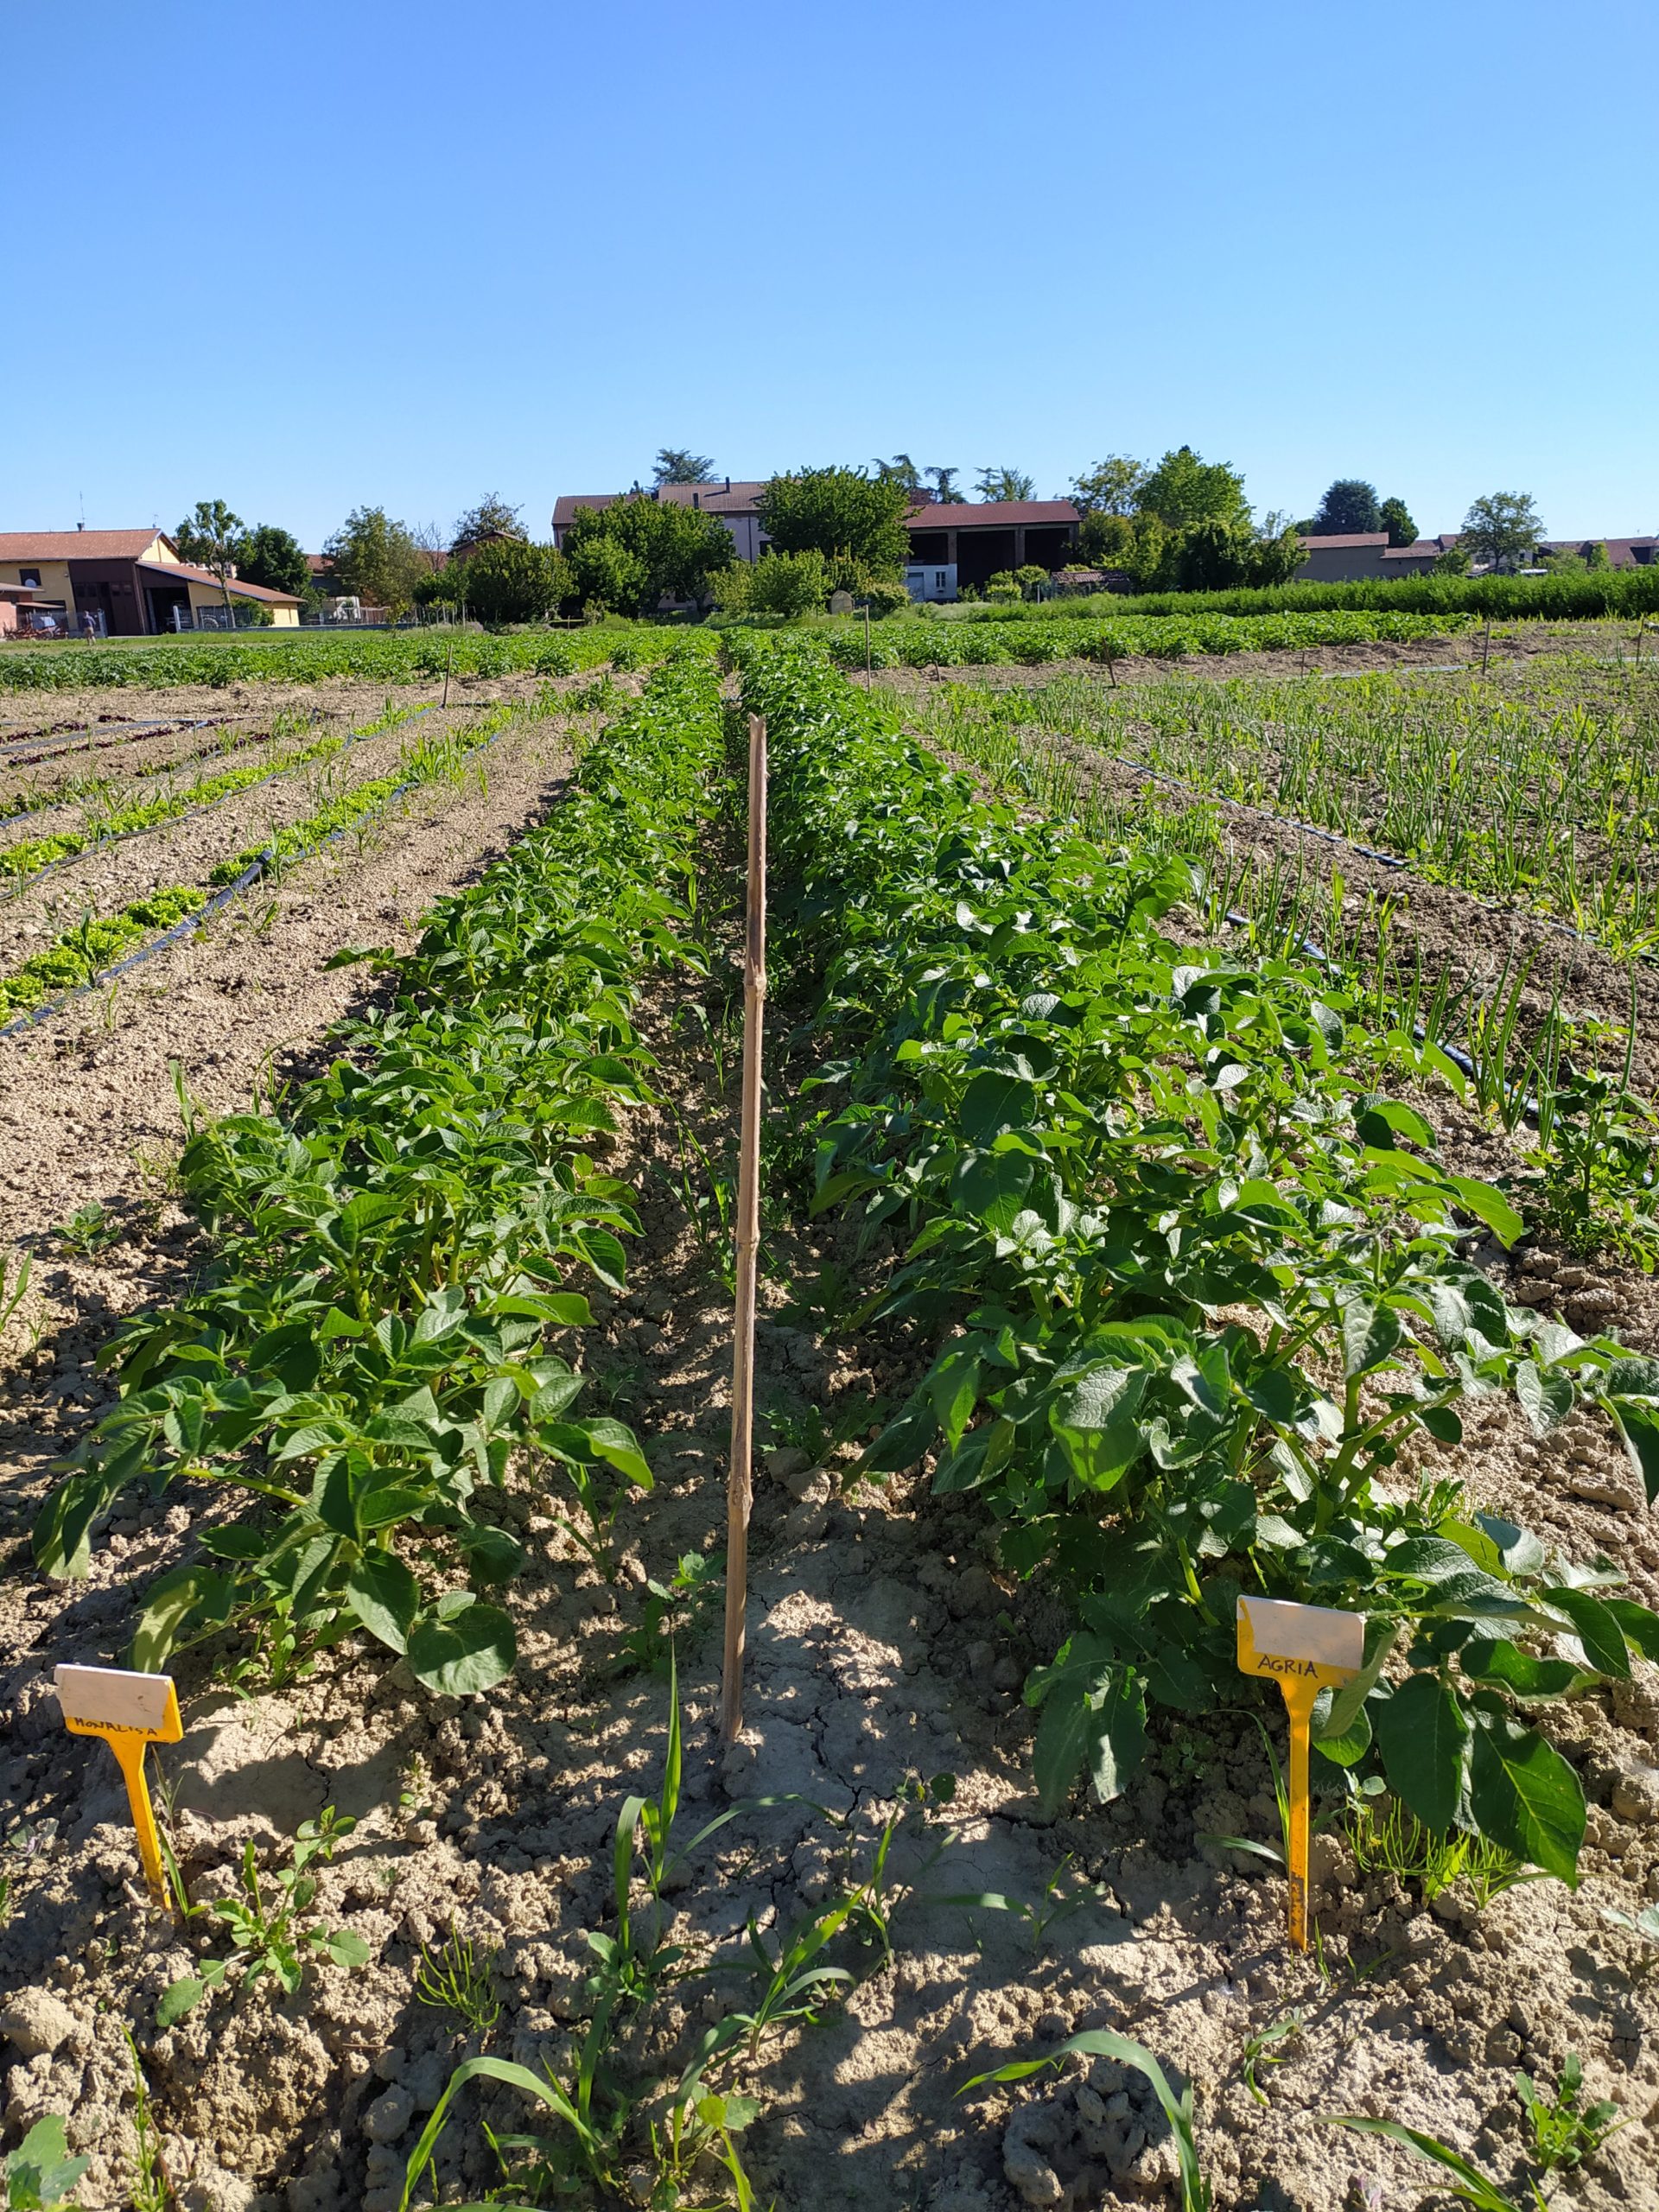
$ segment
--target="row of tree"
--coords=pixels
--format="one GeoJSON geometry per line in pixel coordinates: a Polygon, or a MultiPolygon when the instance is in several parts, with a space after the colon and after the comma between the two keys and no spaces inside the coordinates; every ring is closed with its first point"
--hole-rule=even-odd
{"type": "MultiPolygon", "coordinates": [[[[753,567],[737,561],[732,537],[718,515],[659,496],[664,486],[714,483],[713,461],[686,449],[662,448],[656,457],[652,486],[598,509],[579,509],[561,549],[531,540],[518,510],[492,493],[460,517],[449,534],[412,529],[378,507],[356,508],[326,543],[326,573],[315,577],[296,538],[276,525],[248,526],[221,501],[200,502],[175,533],[182,554],[227,581],[232,575],[312,600],[347,596],[400,613],[416,604],[455,605],[488,623],[532,622],[563,611],[650,613],[666,594],[729,609],[801,614],[846,589],[881,610],[904,602],[902,572],[910,551],[906,520],[929,479],[940,505],[961,504],[955,468],[918,469],[905,453],[861,467],[807,467],[768,480],[756,503],[772,550],[753,567]]],[[[1302,562],[1304,537],[1386,531],[1392,544],[1414,543],[1416,526],[1404,503],[1355,478],[1333,480],[1314,515],[1295,524],[1279,513],[1255,518],[1240,472],[1182,445],[1152,463],[1112,454],[1071,480],[1067,495],[1081,513],[1080,557],[1145,591],[1217,589],[1287,582],[1302,562]]],[[[1516,567],[1534,560],[1543,524],[1529,497],[1497,493],[1472,502],[1459,543],[1440,565],[1516,567]]],[[[974,489],[984,499],[1027,499],[1034,480],[1015,468],[981,470],[974,489]]],[[[1596,565],[1592,556],[1562,556],[1557,565],[1596,565]]]]}

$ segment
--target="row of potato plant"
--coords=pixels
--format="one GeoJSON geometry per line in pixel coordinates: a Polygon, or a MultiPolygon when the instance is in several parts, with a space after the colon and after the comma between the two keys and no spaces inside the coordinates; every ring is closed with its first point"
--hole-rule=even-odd
{"type": "Polygon", "coordinates": [[[385,632],[302,632],[221,640],[162,639],[135,644],[23,645],[0,650],[0,693],[136,687],[149,690],[204,684],[215,688],[260,683],[311,683],[338,675],[395,683],[429,681],[446,676],[492,677],[524,671],[547,676],[568,675],[603,664],[632,668],[655,663],[679,642],[671,629],[627,631],[596,626],[567,632],[530,631],[496,637],[466,629],[429,628],[385,632]]]}
{"type": "Polygon", "coordinates": [[[1229,654],[1253,651],[1299,651],[1382,640],[1414,641],[1451,635],[1468,627],[1465,616],[1339,613],[1239,617],[1211,614],[1037,619],[1001,625],[935,618],[896,623],[868,632],[858,623],[827,627],[821,633],[830,653],[844,668],[1007,664],[1035,664],[1076,658],[1108,664],[1132,657],[1179,658],[1193,654],[1229,654]]]}
{"type": "MultiPolygon", "coordinates": [[[[1160,922],[1198,888],[1188,862],[1090,842],[1066,827],[988,802],[899,730],[885,702],[849,686],[819,652],[773,643],[745,651],[747,702],[770,718],[778,950],[807,1019],[796,1051],[826,1055],[799,1088],[816,1135],[815,1208],[852,1208],[906,1246],[866,1308],[932,1351],[931,1370],[867,1453],[866,1473],[897,1472],[931,1455],[933,1490],[982,1497],[1011,1571],[1050,1573],[1071,1595],[1076,1630],[1029,1681],[1039,1787],[1057,1805],[1085,1772],[1103,1801],[1120,1794],[1143,1753],[1151,1704],[1188,1713],[1236,1700],[1235,1601],[1247,1591],[1361,1611],[1369,1618],[1364,1673],[1319,1713],[1319,1748],[1357,1782],[1375,1771],[1428,1827],[1480,1833],[1526,1862],[1573,1880],[1586,1817],[1579,1779],[1534,1720],[1534,1708],[1659,1656],[1659,1618],[1617,1592],[1615,1573],[1563,1560],[1526,1530],[1471,1508],[1434,1452],[1459,1440],[1465,1402],[1510,1391],[1540,1433],[1586,1398],[1611,1416],[1654,1497],[1659,1491],[1659,1364],[1510,1306],[1467,1248],[1522,1228],[1499,1192],[1444,1167],[1431,1125],[1386,1090],[1395,1052],[1313,964],[1180,946],[1160,922]]],[[[1434,1046],[1424,1071],[1457,1076],[1434,1046]]]]}
{"type": "Polygon", "coordinates": [[[177,1306],[128,1325],[106,1356],[121,1392],[44,1508],[34,1536],[40,1567],[59,1576],[84,1573],[98,1518],[127,1484],[180,1485],[200,1509],[202,1556],[163,1576],[147,1594],[133,1663],[153,1669],[182,1644],[239,1628],[279,1672],[303,1649],[366,1629],[436,1692],[476,1692],[504,1676],[515,1660],[512,1620],[486,1594],[518,1567],[519,1545],[487,1509],[517,1452],[539,1480],[563,1468],[578,1491],[651,1477],[634,1436],[619,1421],[572,1413],[582,1383],[565,1333],[589,1321],[587,1284],[622,1285],[625,1236],[638,1230],[632,1192],[593,1158],[619,1104],[649,1097],[650,1060],[633,1025],[637,990],[653,966],[698,958],[689,938],[695,844],[723,740],[718,674],[706,655],[676,656],[587,753],[567,800],[468,891],[437,905],[413,954],[388,968],[391,1001],[342,1032],[334,1064],[275,1113],[189,1122],[181,1179],[218,1240],[215,1279],[177,1306]]]}

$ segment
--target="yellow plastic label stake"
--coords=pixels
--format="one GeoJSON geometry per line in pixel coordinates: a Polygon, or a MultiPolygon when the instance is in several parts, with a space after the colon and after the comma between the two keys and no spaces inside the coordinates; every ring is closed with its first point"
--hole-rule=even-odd
{"type": "Polygon", "coordinates": [[[145,1875],[154,1898],[164,1905],[167,1895],[161,1848],[144,1772],[145,1748],[149,1742],[179,1742],[183,1732],[174,1684],[169,1676],[74,1665],[57,1667],[54,1680],[67,1728],[76,1734],[102,1736],[110,1744],[123,1773],[145,1875]]]}
{"type": "Polygon", "coordinates": [[[1288,1931],[1297,1948],[1307,1948],[1307,1885],[1309,1847],[1309,1769],[1311,1717],[1319,1690],[1349,1682],[1363,1665],[1365,1622],[1361,1614],[1242,1594],[1237,1602],[1237,1662],[1242,1672],[1277,1680],[1289,1717],[1288,1931]]]}

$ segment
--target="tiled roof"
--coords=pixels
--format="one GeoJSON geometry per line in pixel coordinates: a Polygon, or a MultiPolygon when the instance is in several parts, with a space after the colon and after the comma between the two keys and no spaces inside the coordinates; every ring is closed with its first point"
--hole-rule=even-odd
{"type": "MultiPolygon", "coordinates": [[[[659,501],[725,516],[753,514],[767,480],[721,480],[703,486],[666,485],[658,488],[659,501]]],[[[648,491],[639,494],[629,493],[558,496],[551,518],[556,530],[571,524],[580,506],[599,511],[629,496],[652,496],[648,491]]]]}
{"type": "Polygon", "coordinates": [[[1541,541],[1541,550],[1586,554],[1591,544],[1599,543],[1605,546],[1610,566],[1616,569],[1640,566],[1659,565],[1653,556],[1659,552],[1659,536],[1640,535],[1634,537],[1541,541]],[[1645,550],[1649,557],[1646,563],[1637,560],[1637,548],[1645,550]]]}
{"type": "Polygon", "coordinates": [[[165,534],[153,529],[146,531],[82,531],[0,533],[0,561],[13,563],[37,560],[138,560],[165,534]]]}
{"type": "Polygon", "coordinates": [[[911,530],[933,531],[941,529],[1004,528],[1033,524],[1076,523],[1079,518],[1077,507],[1066,499],[950,504],[929,503],[912,510],[904,519],[911,530]]]}
{"type": "MultiPolygon", "coordinates": [[[[143,562],[137,563],[149,572],[172,580],[178,579],[218,591],[220,580],[212,571],[186,563],[143,562]]],[[[232,594],[276,605],[298,606],[302,603],[299,595],[277,591],[232,577],[227,587],[232,594]]]]}
{"type": "Polygon", "coordinates": [[[1333,550],[1388,546],[1389,540],[1386,530],[1374,532],[1322,535],[1304,535],[1300,541],[1307,551],[1333,550]]]}

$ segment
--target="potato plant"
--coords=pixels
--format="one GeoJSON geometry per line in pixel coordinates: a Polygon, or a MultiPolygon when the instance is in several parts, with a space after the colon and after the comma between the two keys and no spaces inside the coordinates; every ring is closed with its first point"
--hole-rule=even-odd
{"type": "Polygon", "coordinates": [[[1659,1364],[1510,1307],[1469,1252],[1487,1234],[1509,1242],[1522,1226],[1499,1192],[1445,1168],[1429,1122],[1377,1087],[1389,1053],[1315,967],[1178,947],[1159,920],[1196,887],[1182,863],[1092,846],[1063,827],[982,803],[811,649],[758,641],[744,652],[747,702],[770,718],[775,897],[784,955],[828,1058],[808,1081],[817,1117],[815,1207],[853,1206],[909,1243],[868,1308],[937,1348],[930,1372],[867,1453],[866,1472],[899,1471],[932,1454],[935,1491],[978,1494],[997,1523],[1006,1566],[1053,1575],[1071,1595],[1076,1629],[1029,1682],[1039,1786],[1052,1805],[1085,1773],[1103,1801],[1120,1794],[1143,1755],[1150,1705],[1190,1713],[1236,1697],[1236,1599],[1250,1592],[1362,1611],[1370,1620],[1365,1673],[1319,1716],[1319,1748],[1342,1767],[1374,1764],[1425,1826],[1472,1831],[1572,1881],[1586,1821],[1578,1778],[1535,1723],[1535,1708],[1659,1655],[1659,1619],[1519,1528],[1467,1509],[1459,1485],[1434,1473],[1434,1447],[1459,1440],[1465,1402],[1508,1390],[1541,1433],[1586,1397],[1611,1415],[1653,1496],[1659,1493],[1659,1364]]]}
{"type": "Polygon", "coordinates": [[[289,1110],[193,1122],[181,1166],[185,1188],[219,1238],[215,1278],[175,1308],[136,1319],[110,1348],[121,1395],[45,1506],[34,1534],[36,1560],[50,1573],[84,1573],[98,1517],[127,1484],[180,1485],[204,1509],[200,1557],[162,1576],[148,1594],[132,1663],[154,1669],[182,1645],[240,1627],[280,1669],[307,1646],[365,1629],[437,1692],[478,1691],[514,1663],[511,1619],[488,1596],[520,1563],[518,1541],[480,1510],[479,1491],[499,1485],[515,1452],[538,1468],[648,1484],[649,1466],[622,1423],[573,1413],[582,1377],[550,1338],[588,1321],[587,1283],[622,1284],[625,1236],[638,1229],[632,1192],[592,1157],[619,1104],[647,1097],[650,1061],[632,1023],[635,993],[652,965],[701,958],[686,937],[692,851],[723,740],[718,677],[707,657],[677,655],[586,755],[575,789],[546,827],[522,840],[474,889],[439,904],[414,954],[391,969],[396,1000],[345,1033],[334,1066],[296,1094],[289,1110]]]}
{"type": "Polygon", "coordinates": [[[1133,656],[1179,659],[1195,653],[1224,654],[1262,650],[1308,650],[1326,645],[1421,639],[1451,635],[1466,627],[1467,617],[1341,612],[1327,613],[1284,613],[1252,617],[1183,613],[1136,618],[1110,614],[1034,617],[1016,622],[957,619],[901,624],[875,632],[868,641],[861,623],[828,628],[821,633],[830,654],[845,669],[863,668],[867,657],[874,667],[1043,664],[1074,657],[1109,663],[1133,656]]]}

